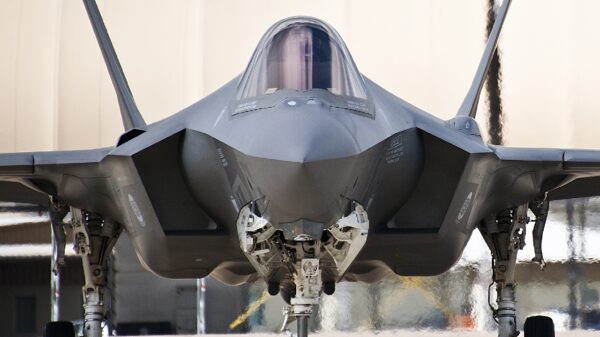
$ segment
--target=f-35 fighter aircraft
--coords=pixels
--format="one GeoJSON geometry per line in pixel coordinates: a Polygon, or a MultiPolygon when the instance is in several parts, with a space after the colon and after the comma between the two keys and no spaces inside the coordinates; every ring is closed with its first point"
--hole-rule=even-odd
{"type": "MultiPolygon", "coordinates": [[[[163,120],[147,126],[137,108],[94,0],[83,0],[116,91],[125,130],[114,147],[80,151],[0,154],[0,200],[48,205],[60,255],[64,250],[64,226],[73,226],[75,248],[83,262],[85,278],[84,294],[85,336],[100,337],[107,256],[121,232],[129,234],[142,264],[151,271],[166,278],[200,278],[208,275],[232,285],[263,279],[272,295],[280,293],[288,305],[289,316],[297,319],[299,337],[308,334],[307,319],[322,293],[334,294],[336,282],[343,280],[374,282],[391,272],[401,275],[436,275],[448,270],[458,260],[474,229],[479,229],[491,250],[497,294],[496,316],[500,337],[514,337],[517,333],[515,314],[515,265],[518,251],[523,247],[528,208],[536,215],[533,233],[537,260],[543,267],[541,240],[550,200],[600,195],[600,151],[511,148],[485,144],[474,118],[482,87],[511,0],[503,1],[473,81],[455,118],[444,122],[384,90],[359,72],[340,36],[330,25],[311,17],[293,17],[277,22],[264,35],[244,72],[209,96],[163,120]]],[[[554,336],[550,320],[538,317],[527,321],[531,331],[539,331],[535,336],[554,336]]],[[[65,325],[48,324],[46,335],[64,333],[65,325]]]]}

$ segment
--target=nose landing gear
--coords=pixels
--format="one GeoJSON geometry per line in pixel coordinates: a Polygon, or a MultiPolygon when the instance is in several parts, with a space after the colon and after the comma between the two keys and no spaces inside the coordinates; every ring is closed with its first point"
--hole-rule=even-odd
{"type": "Polygon", "coordinates": [[[322,292],[331,295],[335,290],[335,282],[339,281],[365,244],[369,229],[369,222],[367,213],[359,203],[352,201],[350,213],[328,227],[322,224],[303,219],[294,222],[274,225],[261,216],[255,204],[251,203],[242,208],[238,217],[237,226],[242,251],[259,274],[268,282],[270,295],[280,292],[287,305],[284,309],[283,331],[290,320],[297,320],[298,337],[306,337],[308,333],[308,321],[313,311],[314,305],[318,304],[322,292]]]}

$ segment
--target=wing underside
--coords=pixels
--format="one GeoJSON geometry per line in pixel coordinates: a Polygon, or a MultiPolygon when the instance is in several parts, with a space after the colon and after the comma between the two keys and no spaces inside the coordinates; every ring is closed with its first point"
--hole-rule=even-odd
{"type": "Polygon", "coordinates": [[[585,197],[600,196],[600,151],[594,150],[513,148],[494,146],[493,149],[499,160],[499,170],[514,170],[515,182],[520,177],[527,176],[533,192],[541,194],[547,193],[548,200],[556,200],[585,197]]]}
{"type": "Polygon", "coordinates": [[[99,185],[91,183],[104,177],[101,167],[102,160],[110,150],[108,148],[99,149],[76,151],[59,151],[24,153],[12,153],[0,154],[0,201],[26,203],[42,205],[48,205],[49,196],[67,199],[73,199],[83,194],[87,194],[90,196],[80,200],[85,203],[85,199],[96,197],[106,193],[99,185]]]}

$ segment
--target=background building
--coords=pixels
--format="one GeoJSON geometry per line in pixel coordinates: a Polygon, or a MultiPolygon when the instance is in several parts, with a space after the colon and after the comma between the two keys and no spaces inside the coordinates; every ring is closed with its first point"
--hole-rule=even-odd
{"type": "MultiPolygon", "coordinates": [[[[276,21],[292,15],[311,15],[326,20],[339,31],[361,72],[393,93],[441,118],[449,118],[454,115],[468,88],[483,49],[485,33],[486,1],[458,0],[449,2],[442,0],[381,0],[375,4],[362,0],[305,1],[185,0],[174,2],[161,0],[98,0],[100,7],[136,100],[144,117],[151,122],[168,116],[210,93],[243,71],[260,37],[276,21]]],[[[114,145],[122,129],[116,98],[82,3],[78,1],[3,0],[0,4],[0,123],[0,151],[22,151],[87,148],[114,145]]],[[[600,102],[595,98],[600,82],[600,35],[596,34],[600,4],[596,1],[530,0],[513,3],[501,37],[503,60],[503,89],[508,145],[519,146],[577,147],[600,148],[595,126],[600,122],[600,102]]],[[[480,114],[481,128],[485,127],[484,114],[480,114]]]]}

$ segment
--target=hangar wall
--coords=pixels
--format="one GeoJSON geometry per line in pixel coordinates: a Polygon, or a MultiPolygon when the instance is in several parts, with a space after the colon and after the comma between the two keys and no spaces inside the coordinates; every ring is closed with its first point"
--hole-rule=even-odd
{"type": "MultiPolygon", "coordinates": [[[[148,122],[159,120],[203,97],[243,71],[257,42],[266,29],[277,20],[292,15],[311,15],[324,19],[339,30],[362,73],[392,92],[442,118],[450,118],[457,109],[470,82],[483,47],[486,1],[400,0],[382,0],[375,3],[357,0],[305,1],[181,0],[176,2],[163,0],[99,0],[99,5],[141,111],[148,122]]],[[[90,148],[113,145],[122,129],[113,91],[81,1],[3,0],[0,7],[0,152],[90,148]]],[[[596,113],[600,107],[596,92],[600,86],[600,35],[594,33],[600,6],[597,1],[532,0],[524,2],[514,2],[506,22],[502,41],[507,140],[509,145],[600,148],[600,139],[594,130],[600,118],[596,113]]]]}

